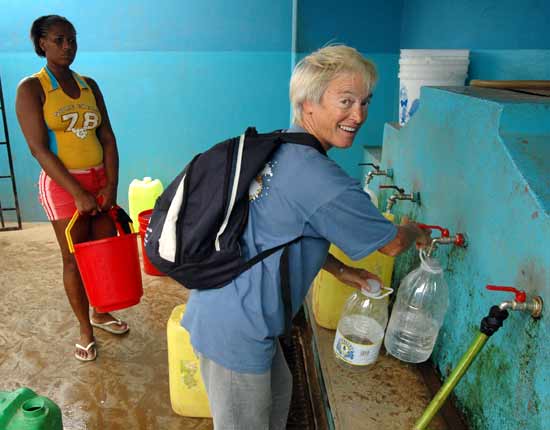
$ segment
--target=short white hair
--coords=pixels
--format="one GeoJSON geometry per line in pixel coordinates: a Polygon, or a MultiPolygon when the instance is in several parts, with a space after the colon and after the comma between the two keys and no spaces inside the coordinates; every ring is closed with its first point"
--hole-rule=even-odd
{"type": "Polygon", "coordinates": [[[293,123],[301,125],[303,102],[308,101],[319,104],[330,82],[338,75],[344,73],[357,73],[361,75],[370,94],[378,78],[374,64],[353,48],[345,45],[330,45],[320,49],[303,58],[295,67],[290,82],[290,99],[293,113],[292,117],[293,123]]]}

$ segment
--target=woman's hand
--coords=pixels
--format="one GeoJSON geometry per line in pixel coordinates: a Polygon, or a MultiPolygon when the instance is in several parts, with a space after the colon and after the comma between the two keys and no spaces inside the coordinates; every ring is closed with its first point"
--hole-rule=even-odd
{"type": "Polygon", "coordinates": [[[359,288],[357,289],[365,288],[370,292],[370,286],[367,281],[369,279],[377,280],[383,287],[383,282],[378,276],[363,269],[349,266],[343,263],[331,254],[329,253],[322,268],[332,274],[339,281],[354,288],[359,288]]]}
{"type": "Polygon", "coordinates": [[[415,241],[417,249],[421,249],[429,246],[432,240],[431,235],[431,230],[427,229],[420,228],[417,223],[411,222],[407,216],[403,216],[400,225],[403,226],[407,225],[410,228],[415,231],[417,236],[415,241]]]}
{"type": "Polygon", "coordinates": [[[357,268],[345,265],[346,264],[341,263],[341,266],[335,276],[341,282],[349,286],[360,289],[365,288],[370,292],[370,286],[366,280],[371,279],[377,280],[383,287],[383,281],[376,275],[364,269],[357,268]]]}

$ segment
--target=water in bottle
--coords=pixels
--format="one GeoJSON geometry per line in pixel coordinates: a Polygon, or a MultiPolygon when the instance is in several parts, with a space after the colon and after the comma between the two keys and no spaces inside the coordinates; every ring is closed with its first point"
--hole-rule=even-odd
{"type": "Polygon", "coordinates": [[[438,259],[426,256],[422,249],[420,253],[421,263],[419,267],[407,275],[401,282],[388,326],[384,343],[387,352],[400,360],[411,363],[418,363],[426,361],[432,352],[448,306],[448,288],[443,275],[443,271],[438,259]]]}
{"type": "Polygon", "coordinates": [[[370,290],[364,288],[353,293],[348,299],[338,324],[333,347],[335,356],[339,364],[351,369],[362,369],[372,364],[377,360],[384,335],[384,331],[388,320],[387,301],[386,297],[394,290],[388,289],[382,289],[379,281],[368,279],[370,290]]]}

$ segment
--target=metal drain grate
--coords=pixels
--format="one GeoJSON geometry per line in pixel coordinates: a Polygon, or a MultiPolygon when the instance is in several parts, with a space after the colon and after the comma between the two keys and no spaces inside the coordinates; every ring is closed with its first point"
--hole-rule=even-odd
{"type": "Polygon", "coordinates": [[[310,391],[304,358],[304,348],[301,333],[301,328],[295,326],[292,330],[291,338],[291,342],[281,342],[282,349],[293,377],[293,389],[291,402],[287,424],[287,430],[316,430],[316,426],[312,407],[310,391]]]}

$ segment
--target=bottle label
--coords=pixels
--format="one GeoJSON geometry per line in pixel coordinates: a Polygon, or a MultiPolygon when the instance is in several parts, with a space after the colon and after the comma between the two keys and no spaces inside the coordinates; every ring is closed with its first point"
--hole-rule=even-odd
{"type": "Polygon", "coordinates": [[[358,366],[365,366],[374,363],[378,357],[383,338],[379,338],[377,341],[370,343],[362,338],[361,343],[354,342],[353,336],[346,337],[337,329],[334,342],[334,352],[336,357],[347,363],[358,366]]]}

